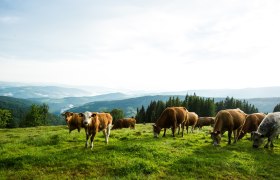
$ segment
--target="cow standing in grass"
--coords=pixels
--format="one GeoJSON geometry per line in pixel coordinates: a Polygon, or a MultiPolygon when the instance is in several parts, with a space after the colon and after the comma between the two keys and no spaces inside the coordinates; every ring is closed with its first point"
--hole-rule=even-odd
{"type": "Polygon", "coordinates": [[[76,129],[78,129],[78,131],[79,133],[81,128],[85,128],[84,124],[83,123],[83,118],[79,116],[79,114],[77,113],[69,112],[65,112],[60,115],[64,116],[66,122],[69,129],[69,133],[72,133],[70,132],[76,129]]]}
{"type": "Polygon", "coordinates": [[[115,122],[112,128],[113,131],[113,129],[117,129],[128,128],[135,129],[136,119],[134,118],[122,118],[124,119],[120,119],[116,121],[115,122]]]}
{"type": "Polygon", "coordinates": [[[263,120],[256,131],[252,132],[253,137],[253,146],[254,148],[258,148],[263,142],[265,137],[269,138],[267,144],[263,147],[267,148],[270,144],[271,149],[272,148],[274,147],[273,142],[274,138],[277,137],[280,133],[280,112],[276,112],[274,113],[269,113],[263,120]]]}
{"type": "Polygon", "coordinates": [[[166,134],[166,129],[171,127],[173,137],[175,137],[175,130],[180,124],[182,128],[182,137],[183,137],[185,122],[187,121],[188,117],[188,112],[186,108],[184,107],[168,107],[162,112],[160,116],[157,120],[155,124],[153,126],[154,137],[158,137],[159,134],[162,128],[164,128],[164,131],[163,138],[166,134]]]}
{"type": "Polygon", "coordinates": [[[113,120],[112,116],[108,113],[98,113],[86,112],[84,113],[80,113],[80,115],[83,119],[83,123],[87,130],[86,137],[86,142],[85,146],[87,149],[88,145],[88,140],[90,136],[91,140],[91,146],[90,144],[91,149],[93,148],[93,144],[96,133],[97,133],[102,130],[105,137],[105,141],[107,145],[108,144],[110,132],[110,129],[112,125],[112,120],[113,120]]]}
{"type": "Polygon", "coordinates": [[[199,116],[198,121],[195,127],[197,127],[201,130],[203,126],[213,126],[215,122],[215,117],[200,117],[199,116]]]}
{"type": "Polygon", "coordinates": [[[194,112],[188,112],[188,119],[185,124],[186,126],[187,134],[188,132],[188,127],[190,126],[192,127],[191,130],[192,134],[194,129],[194,128],[196,125],[198,121],[198,115],[194,112]]]}
{"type": "MultiPolygon", "coordinates": [[[[238,137],[238,139],[244,138],[243,137],[247,134],[245,133],[250,133],[257,130],[258,127],[266,115],[262,113],[252,113],[254,114],[250,114],[246,117],[245,124],[243,126],[241,131],[238,137]]],[[[252,133],[251,135],[251,140],[252,138],[252,133]]]]}
{"type": "Polygon", "coordinates": [[[217,145],[220,144],[221,139],[221,135],[223,135],[227,130],[228,132],[228,144],[231,144],[231,135],[233,131],[234,137],[234,142],[238,141],[237,140],[237,136],[241,130],[246,118],[246,115],[242,110],[238,109],[228,109],[226,110],[222,110],[217,113],[215,120],[215,124],[213,130],[212,134],[211,132],[211,137],[213,140],[213,145],[217,145]]]}

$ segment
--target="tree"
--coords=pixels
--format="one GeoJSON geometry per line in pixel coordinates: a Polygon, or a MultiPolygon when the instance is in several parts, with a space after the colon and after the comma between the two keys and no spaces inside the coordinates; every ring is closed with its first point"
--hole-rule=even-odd
{"type": "Polygon", "coordinates": [[[48,109],[49,109],[47,104],[40,105],[32,104],[25,118],[20,122],[20,126],[23,127],[32,127],[44,125],[50,124],[49,123],[47,119],[48,113],[48,109]]]}
{"type": "Polygon", "coordinates": [[[137,113],[135,119],[136,119],[138,123],[146,123],[146,119],[145,115],[146,117],[146,112],[144,107],[143,104],[140,110],[137,108],[137,113]]]}
{"type": "Polygon", "coordinates": [[[9,110],[1,109],[0,110],[0,128],[5,128],[10,121],[12,120],[12,114],[9,110]]]}
{"type": "Polygon", "coordinates": [[[274,108],[273,112],[280,112],[280,104],[277,104],[274,108]]]}
{"type": "Polygon", "coordinates": [[[112,115],[113,119],[113,124],[116,120],[124,118],[124,111],[121,109],[114,109],[109,113],[112,115]]]}

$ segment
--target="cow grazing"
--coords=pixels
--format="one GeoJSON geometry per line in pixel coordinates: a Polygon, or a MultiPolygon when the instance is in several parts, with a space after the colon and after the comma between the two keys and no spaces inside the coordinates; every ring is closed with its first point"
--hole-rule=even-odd
{"type": "Polygon", "coordinates": [[[60,115],[64,116],[66,122],[69,129],[69,133],[72,133],[70,132],[76,129],[78,129],[78,132],[80,132],[80,129],[86,127],[83,124],[83,118],[79,116],[79,114],[77,113],[69,112],[65,112],[60,115]]]}
{"type": "Polygon", "coordinates": [[[202,129],[203,126],[213,126],[215,122],[215,117],[200,117],[199,116],[198,121],[195,127],[199,127],[197,128],[202,129]]]}
{"type": "MultiPolygon", "coordinates": [[[[239,139],[243,138],[246,134],[246,133],[250,133],[257,130],[258,127],[260,123],[261,123],[265,116],[265,114],[261,113],[252,113],[254,114],[249,114],[246,118],[245,122],[239,135],[238,138],[239,139]]],[[[251,140],[252,138],[252,133],[251,135],[251,140]]]]}
{"type": "Polygon", "coordinates": [[[117,129],[128,128],[135,129],[136,119],[134,118],[122,118],[124,119],[120,119],[115,122],[112,128],[113,131],[113,129],[117,129]]]}
{"type": "Polygon", "coordinates": [[[80,115],[83,119],[83,123],[87,130],[86,137],[86,142],[85,146],[87,149],[88,145],[88,140],[90,136],[91,138],[91,146],[90,144],[91,150],[93,147],[93,143],[95,135],[100,131],[103,131],[104,137],[105,135],[105,140],[106,144],[108,144],[110,132],[110,130],[112,123],[112,116],[108,113],[99,113],[93,112],[95,113],[89,112],[88,111],[84,113],[80,113],[80,115]]]}
{"type": "Polygon", "coordinates": [[[237,136],[242,128],[246,118],[246,115],[242,110],[238,109],[228,109],[226,110],[222,110],[218,112],[215,118],[215,124],[213,130],[213,132],[211,132],[211,137],[213,140],[214,141],[213,145],[217,145],[220,144],[221,139],[221,135],[225,134],[223,133],[227,131],[228,131],[228,144],[231,144],[231,135],[233,131],[234,137],[234,142],[238,141],[237,140],[237,136]]]}
{"type": "Polygon", "coordinates": [[[182,131],[182,135],[183,137],[185,122],[188,118],[188,112],[186,108],[184,107],[168,107],[162,112],[160,116],[157,120],[156,122],[153,126],[154,137],[158,137],[159,134],[162,128],[164,128],[164,132],[163,137],[165,136],[166,132],[166,128],[170,128],[171,126],[173,138],[174,136],[175,138],[174,132],[175,134],[175,130],[181,123],[182,131]]]}
{"type": "Polygon", "coordinates": [[[188,127],[191,126],[192,126],[191,131],[193,133],[194,128],[196,125],[198,121],[198,115],[194,112],[188,112],[188,119],[185,124],[187,132],[188,134],[188,127]]]}
{"type": "Polygon", "coordinates": [[[263,120],[258,127],[257,131],[252,132],[253,136],[253,146],[254,148],[258,148],[263,142],[266,137],[268,138],[268,141],[267,144],[263,147],[268,148],[269,144],[272,149],[274,147],[273,142],[274,138],[278,136],[280,133],[280,112],[276,112],[274,113],[269,113],[263,120]]]}

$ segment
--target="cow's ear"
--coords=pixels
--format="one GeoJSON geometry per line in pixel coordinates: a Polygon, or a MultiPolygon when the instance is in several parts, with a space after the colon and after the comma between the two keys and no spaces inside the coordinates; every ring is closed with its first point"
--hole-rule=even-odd
{"type": "Polygon", "coordinates": [[[84,114],[83,113],[79,113],[79,117],[84,117],[84,114]]]}
{"type": "Polygon", "coordinates": [[[74,113],[72,112],[70,112],[71,117],[74,113]]]}
{"type": "Polygon", "coordinates": [[[91,116],[92,117],[94,117],[98,114],[95,113],[94,112],[91,116]]]}

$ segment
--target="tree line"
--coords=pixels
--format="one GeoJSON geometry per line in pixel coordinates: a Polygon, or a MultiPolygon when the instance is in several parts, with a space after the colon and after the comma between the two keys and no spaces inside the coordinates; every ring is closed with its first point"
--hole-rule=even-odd
{"type": "Polygon", "coordinates": [[[33,104],[29,107],[30,108],[25,110],[13,109],[0,109],[0,128],[5,128],[5,127],[9,128],[22,127],[32,127],[46,125],[59,125],[64,124],[64,120],[63,118],[50,113],[49,112],[49,106],[46,104],[39,105],[37,104],[33,104]]]}
{"type": "Polygon", "coordinates": [[[146,123],[155,122],[159,117],[165,108],[175,106],[181,106],[185,107],[191,112],[196,112],[199,116],[203,117],[207,116],[211,116],[211,117],[215,116],[217,112],[223,109],[228,109],[239,108],[243,110],[244,112],[249,114],[253,113],[258,112],[258,110],[255,106],[248,103],[247,101],[243,100],[244,101],[228,97],[221,101],[217,102],[215,102],[213,98],[207,98],[196,96],[196,94],[192,95],[186,95],[185,99],[181,100],[177,97],[170,97],[166,102],[160,101],[162,100],[156,101],[151,101],[147,108],[143,106],[139,109],[138,107],[136,116],[137,122],[142,123],[146,123]]]}

